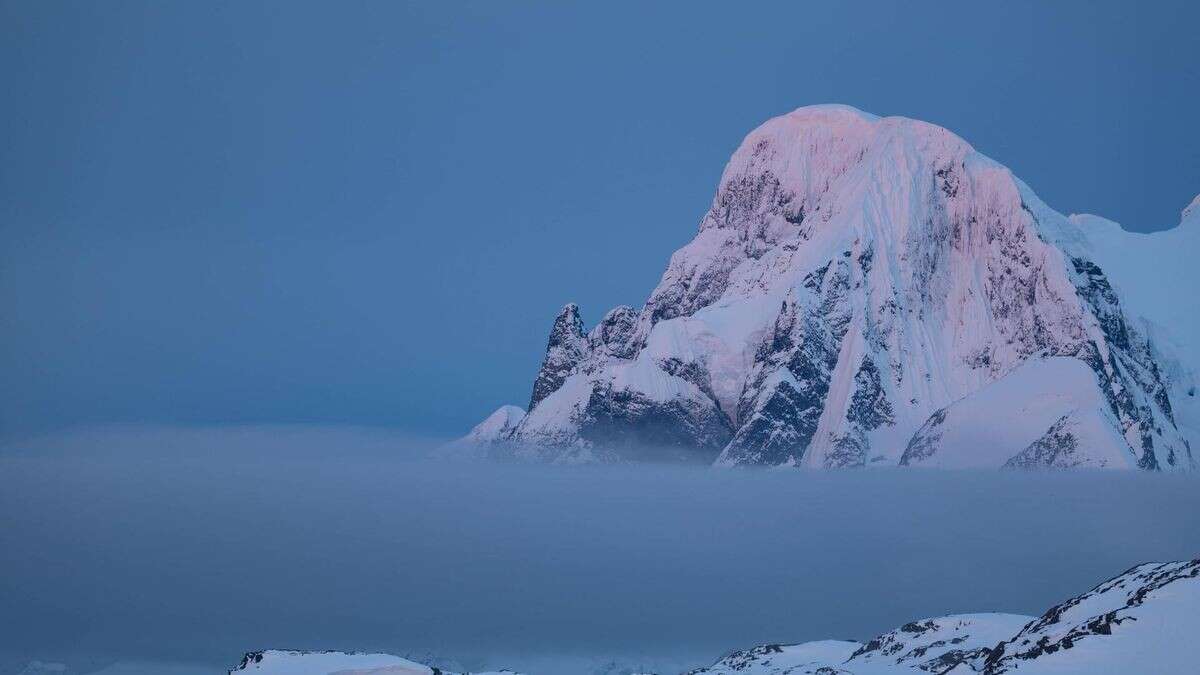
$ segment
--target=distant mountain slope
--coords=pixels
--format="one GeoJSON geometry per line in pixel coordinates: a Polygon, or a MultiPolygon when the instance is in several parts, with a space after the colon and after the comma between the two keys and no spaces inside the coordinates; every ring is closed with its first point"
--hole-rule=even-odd
{"type": "MultiPolygon", "coordinates": [[[[229,674],[242,673],[262,675],[459,675],[454,673],[425,665],[399,657],[386,654],[372,654],[331,651],[267,650],[246,653],[239,665],[229,670],[229,674]]],[[[474,675],[518,675],[509,671],[474,672],[474,675]]]]}
{"type": "Polygon", "coordinates": [[[715,197],[693,240],[674,254],[661,280],[641,310],[618,306],[587,331],[578,306],[567,304],[553,323],[545,359],[535,380],[528,413],[512,425],[490,425],[472,441],[523,457],[556,462],[616,461],[648,458],[736,465],[839,467],[905,464],[1044,467],[1099,466],[1188,471],[1196,466],[1187,435],[1199,428],[1194,398],[1192,324],[1176,315],[1196,303],[1190,254],[1197,251],[1200,207],[1190,206],[1175,234],[1133,235],[1083,216],[1068,219],[1049,208],[1020,180],[946,129],[906,118],[879,118],[845,106],[813,106],[772,119],[748,135],[726,166],[715,197]],[[1067,396],[1074,402],[1051,420],[1000,409],[1007,422],[998,423],[974,397],[1004,389],[1009,402],[1021,398],[1024,383],[1038,387],[1029,396],[1067,396]],[[931,428],[945,416],[976,445],[928,454],[931,428]],[[1027,374],[1058,369],[1055,358],[1084,364],[1062,383],[1027,374]],[[1026,431],[1017,444],[1004,428],[1015,423],[1026,431]],[[927,454],[909,454],[914,443],[927,454]]]}
{"type": "MultiPolygon", "coordinates": [[[[1050,609],[1039,617],[992,613],[951,615],[914,621],[864,642],[827,640],[791,645],[770,644],[731,652],[709,666],[689,671],[688,675],[1001,675],[1008,672],[1026,675],[1192,675],[1200,661],[1200,645],[1195,638],[1200,626],[1200,561],[1142,564],[1050,609]]],[[[294,675],[456,675],[387,654],[277,651],[249,652],[229,674],[294,675]]]]}
{"type": "Polygon", "coordinates": [[[329,651],[267,650],[246,653],[239,665],[231,669],[230,673],[259,673],[263,675],[283,674],[292,675],[324,675],[356,673],[391,673],[397,675],[430,675],[433,671],[430,667],[387,654],[372,654],[329,651]]]}
{"type": "Polygon", "coordinates": [[[1200,562],[1149,563],[1135,568],[1053,608],[1037,618],[1003,614],[956,615],[913,622],[864,643],[823,641],[793,645],[766,645],[732,653],[710,666],[692,671],[689,675],[866,675],[972,674],[999,675],[1003,673],[1081,675],[1152,673],[1160,675],[1181,675],[1197,672],[1200,649],[1194,638],[1200,623],[1200,562]]]}

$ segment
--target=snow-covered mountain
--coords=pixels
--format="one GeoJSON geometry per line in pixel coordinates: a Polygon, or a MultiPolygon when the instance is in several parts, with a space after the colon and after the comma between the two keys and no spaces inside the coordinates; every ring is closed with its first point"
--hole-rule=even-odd
{"type": "Polygon", "coordinates": [[[1044,673],[1090,675],[1142,673],[1181,674],[1194,673],[1200,660],[1200,648],[1194,637],[1200,615],[1200,561],[1143,564],[1049,610],[1037,618],[1006,614],[955,615],[912,622],[862,644],[851,641],[822,641],[791,645],[765,645],[730,654],[708,667],[695,670],[688,675],[866,675],[971,674],[996,675],[1013,672],[1029,675],[1044,673]]]}
{"type": "MultiPolygon", "coordinates": [[[[1046,611],[1041,617],[994,613],[952,615],[914,621],[864,642],[829,640],[790,645],[769,644],[731,652],[707,667],[692,670],[686,675],[966,675],[975,673],[990,675],[1017,672],[1024,674],[1089,675],[1147,673],[1178,675],[1195,673],[1200,654],[1195,635],[1200,626],[1200,561],[1142,564],[1046,611]]],[[[248,653],[229,674],[292,675],[454,675],[448,672],[390,655],[329,652],[266,651],[248,653]]]]}
{"type": "Polygon", "coordinates": [[[791,645],[761,645],[748,650],[732,652],[709,667],[693,670],[687,675],[763,675],[790,674],[845,675],[856,674],[867,675],[935,673],[949,672],[955,665],[971,662],[986,656],[989,650],[1019,631],[1034,618],[1022,615],[985,613],[948,616],[915,621],[863,643],[844,640],[827,640],[791,645]]]}
{"type": "Polygon", "coordinates": [[[732,465],[858,466],[879,465],[1063,467],[1074,466],[1184,470],[1196,467],[1189,442],[1200,428],[1193,372],[1196,306],[1193,252],[1200,251],[1200,198],[1188,208],[1178,229],[1152,235],[1134,234],[1093,216],[1065,217],[1044,205],[1026,184],[944,128],[906,118],[879,118],[846,106],[813,106],[772,119],[750,133],[732,156],[695,238],[673,255],[665,273],[641,310],[618,306],[587,331],[578,306],[567,304],[556,318],[526,414],[504,407],[460,442],[519,457],[568,462],[655,458],[732,465]]]}
{"type": "MultiPolygon", "coordinates": [[[[246,653],[239,664],[228,671],[230,675],[237,673],[254,673],[258,675],[457,675],[452,672],[429,666],[396,656],[378,653],[356,653],[333,651],[267,650],[246,653]]],[[[476,672],[474,675],[518,675],[510,671],[476,672]]]]}

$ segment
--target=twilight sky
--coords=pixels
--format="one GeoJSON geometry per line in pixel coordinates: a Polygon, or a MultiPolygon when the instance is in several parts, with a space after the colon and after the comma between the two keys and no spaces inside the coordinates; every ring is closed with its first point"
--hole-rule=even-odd
{"type": "Polygon", "coordinates": [[[96,424],[320,423],[388,426],[422,434],[460,433],[501,403],[525,404],[553,315],[564,302],[578,302],[588,323],[617,303],[642,304],[673,250],[691,238],[728,156],[754,125],[801,105],[834,102],[941,123],[1011,169],[1060,212],[1097,212],[1139,231],[1169,228],[1200,187],[1200,39],[1200,9],[1192,2],[1014,2],[965,8],[938,3],[803,2],[707,7],[688,4],[565,3],[27,2],[0,3],[0,438],[96,424]]]}

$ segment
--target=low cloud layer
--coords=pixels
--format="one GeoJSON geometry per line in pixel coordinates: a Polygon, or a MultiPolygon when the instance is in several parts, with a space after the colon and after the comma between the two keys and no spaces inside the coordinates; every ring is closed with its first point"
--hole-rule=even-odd
{"type": "Polygon", "coordinates": [[[733,471],[655,466],[565,467],[451,464],[423,460],[429,445],[381,432],[308,429],[206,430],[87,433],[7,445],[0,453],[0,604],[10,619],[0,639],[0,654],[93,656],[228,665],[244,650],[264,647],[362,649],[451,655],[467,665],[504,660],[515,668],[557,655],[640,654],[651,660],[709,661],[728,649],[762,642],[865,637],[919,617],[966,611],[1036,612],[1142,561],[1200,556],[1200,486],[1194,478],[1127,473],[1059,473],[884,471],[733,471]]]}

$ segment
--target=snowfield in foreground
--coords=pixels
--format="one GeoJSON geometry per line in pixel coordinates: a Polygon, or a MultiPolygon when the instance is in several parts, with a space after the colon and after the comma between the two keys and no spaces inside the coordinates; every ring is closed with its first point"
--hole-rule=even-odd
{"type": "MultiPolygon", "coordinates": [[[[457,675],[388,654],[351,653],[332,651],[267,650],[247,653],[237,667],[230,669],[230,673],[259,673],[265,675],[457,675]]],[[[512,671],[477,671],[472,675],[495,675],[512,674],[512,671]]]]}
{"type": "MultiPolygon", "coordinates": [[[[1003,673],[1075,675],[1195,674],[1200,663],[1200,643],[1195,639],[1200,628],[1200,561],[1148,563],[1136,567],[1050,609],[1039,617],[990,613],[954,615],[915,621],[865,642],[827,640],[791,645],[770,644],[732,652],[709,666],[693,670],[686,675],[919,675],[923,673],[965,675],[972,673],[999,675],[1003,673]]],[[[334,652],[267,651],[248,653],[229,674],[295,675],[457,675],[393,656],[334,652]]]]}
{"type": "Polygon", "coordinates": [[[1027,184],[944,128],[903,117],[880,118],[843,105],[807,106],[768,121],[748,135],[731,158],[693,240],[674,253],[659,283],[641,308],[616,307],[587,330],[579,307],[568,303],[556,317],[526,411],[511,405],[500,409],[450,449],[454,455],[509,457],[565,463],[647,460],[821,468],[910,465],[961,467],[1194,469],[1200,419],[1195,380],[1198,301],[1195,255],[1200,252],[1200,197],[1184,210],[1178,227],[1156,234],[1133,233],[1096,216],[1064,216],[1043,203],[1027,184]]]}

